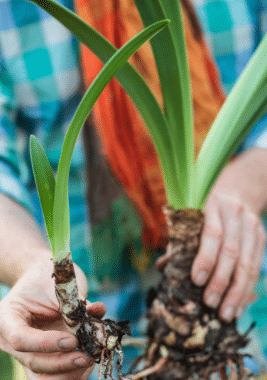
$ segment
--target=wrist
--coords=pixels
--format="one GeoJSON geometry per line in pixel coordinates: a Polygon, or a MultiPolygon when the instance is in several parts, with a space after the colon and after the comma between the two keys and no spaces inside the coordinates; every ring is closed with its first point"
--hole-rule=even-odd
{"type": "Polygon", "coordinates": [[[267,149],[263,148],[252,148],[239,156],[229,163],[222,172],[217,181],[212,192],[215,193],[220,193],[227,194],[232,197],[235,197],[242,201],[250,210],[259,216],[266,210],[267,200],[267,194],[266,190],[267,186],[267,178],[266,174],[267,170],[267,149]]]}
{"type": "Polygon", "coordinates": [[[21,254],[19,262],[20,263],[16,262],[16,270],[13,276],[14,284],[26,273],[35,269],[39,268],[45,272],[49,271],[53,274],[53,264],[51,252],[49,248],[40,247],[33,250],[27,250],[27,252],[21,254]]]}

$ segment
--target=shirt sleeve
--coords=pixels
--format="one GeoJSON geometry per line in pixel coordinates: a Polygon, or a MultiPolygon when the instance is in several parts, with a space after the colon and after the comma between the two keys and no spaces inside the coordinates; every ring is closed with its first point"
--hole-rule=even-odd
{"type": "Polygon", "coordinates": [[[32,202],[30,193],[27,188],[25,179],[28,177],[28,169],[22,154],[20,154],[18,140],[18,131],[15,124],[16,114],[16,103],[13,94],[13,87],[11,82],[5,72],[4,68],[0,66],[0,191],[13,199],[25,207],[29,212],[34,213],[34,207],[32,202]]]}

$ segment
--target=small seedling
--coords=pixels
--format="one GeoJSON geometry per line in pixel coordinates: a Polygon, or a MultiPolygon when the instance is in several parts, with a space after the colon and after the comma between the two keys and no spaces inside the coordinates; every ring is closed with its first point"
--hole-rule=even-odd
{"type": "MultiPolygon", "coordinates": [[[[111,57],[85,94],[75,114],[65,137],[55,180],[53,172],[46,154],[41,145],[33,135],[30,139],[30,150],[32,166],[35,180],[41,204],[48,236],[50,243],[54,265],[55,288],[62,316],[69,331],[78,337],[80,349],[96,361],[107,362],[108,368],[116,351],[121,359],[121,349],[120,344],[123,335],[131,333],[127,322],[115,322],[111,320],[100,320],[91,316],[86,312],[85,303],[79,297],[75,274],[70,249],[70,226],[68,192],[68,180],[71,161],[76,142],[82,127],[92,107],[106,85],[117,71],[121,68],[130,56],[145,42],[168,24],[169,20],[164,20],[155,23],[144,30],[127,43],[111,57]]],[[[122,360],[118,360],[119,374],[122,360]]]]}

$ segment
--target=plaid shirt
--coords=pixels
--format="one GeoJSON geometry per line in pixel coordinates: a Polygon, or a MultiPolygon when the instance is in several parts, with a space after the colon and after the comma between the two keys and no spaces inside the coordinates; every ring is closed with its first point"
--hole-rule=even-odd
{"type": "MultiPolygon", "coordinates": [[[[80,98],[80,77],[77,42],[66,29],[42,10],[32,4],[22,0],[0,0],[0,184],[0,190],[13,198],[33,213],[42,225],[40,209],[30,169],[27,138],[30,133],[34,133],[43,145],[53,168],[56,169],[65,132],[80,98]]],[[[219,68],[226,91],[230,90],[259,42],[262,35],[266,28],[267,0],[194,0],[197,12],[202,23],[203,29],[219,68]]],[[[90,245],[90,234],[84,193],[84,159],[80,140],[76,147],[71,167],[70,177],[71,243],[74,259],[90,279],[90,300],[102,300],[106,305],[110,317],[117,319],[131,318],[134,335],[144,327],[139,318],[144,312],[142,289],[142,283],[137,276],[132,276],[130,281],[118,290],[106,295],[100,292],[97,282],[94,278],[94,263],[90,245]]],[[[267,129],[264,118],[250,134],[243,145],[243,149],[253,146],[267,146],[267,129]]],[[[59,1],[72,10],[71,0],[59,1]]],[[[125,358],[132,356],[130,351],[125,358]]]]}
{"type": "MultiPolygon", "coordinates": [[[[33,213],[39,220],[41,215],[33,183],[29,162],[28,134],[34,133],[43,144],[53,168],[56,169],[64,135],[80,99],[80,75],[78,57],[78,44],[71,34],[55,20],[44,11],[38,7],[25,1],[17,0],[0,1],[0,145],[0,190],[15,199],[33,213]]],[[[84,200],[83,177],[83,156],[81,143],[79,141],[73,157],[70,179],[70,200],[73,226],[72,241],[77,261],[86,254],[88,230],[86,219],[86,204],[84,200]]],[[[86,260],[87,265],[84,269],[87,275],[89,270],[89,264],[86,260]]],[[[70,8],[72,3],[66,0],[63,3],[70,8]]]]}

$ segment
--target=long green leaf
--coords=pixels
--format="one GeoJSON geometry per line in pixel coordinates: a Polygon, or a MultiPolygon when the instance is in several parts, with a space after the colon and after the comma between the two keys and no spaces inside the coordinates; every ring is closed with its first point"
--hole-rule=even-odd
{"type": "Polygon", "coordinates": [[[185,45],[185,41],[180,7],[178,0],[135,0],[135,2],[145,26],[163,18],[168,18],[171,20],[170,27],[162,32],[155,40],[151,41],[153,51],[159,74],[164,102],[164,107],[171,135],[173,164],[176,168],[176,176],[184,198],[184,206],[190,206],[189,194],[190,184],[193,174],[193,158],[194,152],[192,110],[190,84],[185,45]]]}
{"type": "Polygon", "coordinates": [[[113,76],[123,65],[132,54],[146,41],[153,36],[163,28],[168,25],[169,20],[163,20],[152,25],[141,32],[114,54],[101,71],[92,84],[84,96],[73,118],[70,126],[65,137],[58,167],[56,181],[53,218],[55,235],[54,238],[55,248],[55,252],[58,261],[62,260],[70,249],[70,230],[69,215],[68,192],[68,179],[71,160],[76,142],[82,127],[92,107],[106,85],[113,76]]]}
{"type": "MultiPolygon", "coordinates": [[[[182,15],[180,1],[176,0],[160,0],[162,6],[168,19],[172,20],[171,21],[169,29],[172,37],[176,54],[176,58],[178,63],[181,86],[182,99],[184,118],[183,132],[185,136],[185,160],[187,165],[188,179],[187,177],[188,184],[186,185],[187,189],[185,190],[186,194],[186,206],[192,208],[195,189],[194,151],[194,132],[193,111],[190,76],[189,68],[186,45],[182,15]]],[[[176,119],[179,123],[179,116],[176,112],[176,119]]]]}
{"type": "Polygon", "coordinates": [[[48,159],[44,150],[41,145],[35,137],[36,136],[31,135],[30,140],[30,150],[31,162],[35,181],[41,205],[43,213],[48,236],[51,246],[52,252],[54,251],[53,242],[54,233],[53,232],[53,209],[54,203],[55,181],[54,175],[48,159]]]}
{"type": "MultiPolygon", "coordinates": [[[[122,69],[116,73],[116,77],[125,90],[129,95],[139,111],[151,134],[155,144],[160,160],[163,174],[167,191],[168,201],[171,205],[179,208],[183,205],[182,200],[181,187],[178,187],[178,183],[175,168],[175,161],[172,155],[172,144],[174,144],[169,133],[168,123],[159,105],[144,80],[130,64],[126,62],[122,69]]],[[[52,0],[32,0],[30,1],[40,6],[64,25],[68,29],[99,58],[102,62],[106,63],[117,50],[110,42],[90,26],[84,22],[75,14],[57,2],[52,0]]],[[[180,148],[175,146],[175,151],[180,148]]]]}
{"type": "Polygon", "coordinates": [[[198,157],[196,165],[197,177],[197,194],[195,207],[201,207],[220,172],[231,156],[258,119],[263,116],[267,109],[266,100],[267,102],[267,35],[266,35],[251,59],[237,82],[228,97],[205,140],[198,157]]]}

